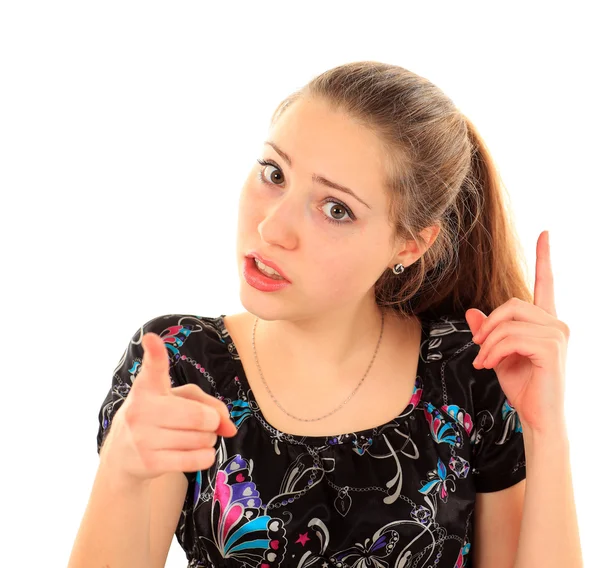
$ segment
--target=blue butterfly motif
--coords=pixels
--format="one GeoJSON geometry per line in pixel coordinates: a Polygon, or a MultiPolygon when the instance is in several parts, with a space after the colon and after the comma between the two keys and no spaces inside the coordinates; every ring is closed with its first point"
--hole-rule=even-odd
{"type": "Polygon", "coordinates": [[[455,564],[454,568],[465,568],[467,565],[466,555],[469,553],[471,547],[471,543],[466,543],[461,549],[459,553],[459,555],[455,564]]]}
{"type": "Polygon", "coordinates": [[[231,419],[234,423],[237,428],[249,417],[252,416],[252,411],[247,401],[241,399],[237,399],[228,404],[229,412],[231,419]]]}
{"type": "Polygon", "coordinates": [[[435,490],[437,490],[443,502],[446,502],[448,497],[447,482],[452,481],[453,491],[455,490],[455,486],[452,480],[454,476],[453,474],[447,475],[446,467],[440,458],[438,458],[437,467],[437,471],[428,471],[427,476],[430,481],[426,482],[419,490],[420,493],[427,495],[435,490]]]}
{"type": "Polygon", "coordinates": [[[454,445],[459,448],[462,447],[463,442],[463,438],[459,430],[454,423],[447,422],[441,412],[430,403],[428,402],[426,405],[424,410],[426,419],[429,425],[434,440],[438,443],[447,443],[451,445],[454,445]]]}
{"type": "Polygon", "coordinates": [[[180,359],[181,355],[179,349],[181,347],[192,331],[191,326],[179,325],[171,326],[165,329],[160,335],[169,353],[169,356],[172,363],[176,363],[180,359]]]}
{"type": "Polygon", "coordinates": [[[343,562],[343,566],[373,566],[377,568],[384,568],[388,566],[388,562],[384,560],[379,560],[390,555],[399,540],[399,533],[394,530],[390,530],[372,541],[370,545],[365,546],[358,542],[345,550],[335,553],[332,558],[336,562],[343,562]]]}
{"type": "Polygon", "coordinates": [[[452,417],[455,421],[463,427],[468,434],[470,434],[473,428],[473,423],[471,415],[462,408],[455,404],[449,405],[442,405],[442,410],[452,417]]]}
{"type": "Polygon", "coordinates": [[[222,466],[216,474],[211,516],[213,538],[200,537],[206,545],[206,550],[212,554],[211,560],[219,564],[225,559],[235,559],[244,565],[259,566],[264,562],[276,567],[284,556],[287,545],[284,522],[279,518],[275,518],[262,512],[262,500],[248,469],[248,462],[237,453],[222,466]]]}

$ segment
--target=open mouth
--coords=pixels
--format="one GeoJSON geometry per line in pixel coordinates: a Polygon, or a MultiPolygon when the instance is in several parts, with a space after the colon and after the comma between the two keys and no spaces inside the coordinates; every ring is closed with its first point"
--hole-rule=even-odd
{"type": "Polygon", "coordinates": [[[271,274],[269,268],[264,266],[262,263],[258,264],[254,257],[245,257],[243,267],[243,275],[246,282],[252,287],[265,292],[275,292],[283,289],[291,285],[291,282],[276,273],[271,274]]]}
{"type": "Polygon", "coordinates": [[[276,271],[260,262],[257,258],[253,258],[254,262],[259,271],[266,276],[275,280],[286,280],[282,277],[276,271]]]}

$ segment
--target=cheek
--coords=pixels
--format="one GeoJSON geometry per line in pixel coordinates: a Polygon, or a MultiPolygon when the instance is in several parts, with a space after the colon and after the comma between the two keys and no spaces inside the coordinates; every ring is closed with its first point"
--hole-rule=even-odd
{"type": "Polygon", "coordinates": [[[338,254],[322,258],[311,268],[310,285],[317,295],[325,295],[333,300],[354,297],[368,289],[372,284],[369,275],[369,271],[364,262],[360,260],[360,255],[353,255],[348,258],[338,254]]]}
{"type": "Polygon", "coordinates": [[[256,226],[261,220],[260,214],[262,209],[261,203],[253,196],[251,191],[248,187],[244,187],[241,192],[238,203],[238,209],[237,213],[238,217],[238,227],[246,232],[246,230],[254,226],[254,233],[256,230],[256,226]]]}
{"type": "Polygon", "coordinates": [[[269,197],[264,188],[256,180],[249,180],[242,188],[238,202],[238,215],[239,223],[251,227],[256,231],[256,226],[263,221],[270,204],[269,197]]]}
{"type": "Polygon", "coordinates": [[[250,190],[248,184],[245,184],[242,188],[240,192],[238,203],[238,212],[240,213],[248,211],[248,207],[252,207],[253,201],[249,195],[250,190]]]}

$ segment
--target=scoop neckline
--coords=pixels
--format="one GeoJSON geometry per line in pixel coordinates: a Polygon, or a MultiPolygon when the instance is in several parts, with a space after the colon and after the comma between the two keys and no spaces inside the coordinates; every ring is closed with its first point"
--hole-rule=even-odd
{"type": "Polygon", "coordinates": [[[228,314],[221,314],[216,319],[217,324],[229,355],[229,363],[236,372],[236,376],[244,390],[247,398],[252,400],[255,407],[248,406],[263,428],[275,435],[279,441],[289,442],[296,445],[328,446],[348,444],[363,445],[379,436],[389,426],[399,426],[403,421],[414,418],[413,414],[419,403],[414,401],[414,394],[423,389],[424,366],[426,361],[422,355],[424,346],[429,337],[430,322],[425,318],[420,318],[421,332],[417,367],[413,384],[412,396],[407,405],[392,419],[380,425],[354,432],[342,433],[334,435],[300,435],[283,432],[275,427],[267,421],[253,393],[252,388],[247,378],[244,367],[234,342],[225,325],[224,318],[228,314]]]}

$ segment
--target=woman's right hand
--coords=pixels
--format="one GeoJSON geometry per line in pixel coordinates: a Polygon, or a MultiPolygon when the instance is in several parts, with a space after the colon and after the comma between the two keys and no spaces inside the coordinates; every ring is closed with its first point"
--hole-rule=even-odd
{"type": "Polygon", "coordinates": [[[141,340],[144,351],[141,370],[134,381],[122,407],[117,411],[101,452],[101,457],[119,476],[135,481],[146,481],[168,472],[190,472],[208,469],[214,462],[217,436],[233,437],[238,429],[230,419],[228,409],[223,402],[204,392],[198,385],[190,384],[173,388],[169,374],[169,360],[167,350],[161,338],[156,333],[146,333],[141,340]]]}

